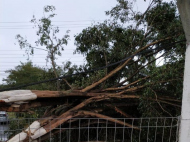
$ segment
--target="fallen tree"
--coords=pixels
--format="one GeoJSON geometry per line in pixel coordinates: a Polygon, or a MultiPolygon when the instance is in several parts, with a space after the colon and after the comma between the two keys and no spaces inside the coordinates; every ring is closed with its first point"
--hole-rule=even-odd
{"type": "MultiPolygon", "coordinates": [[[[0,102],[1,110],[8,111],[16,112],[27,111],[33,108],[45,106],[55,106],[50,108],[44,113],[43,117],[48,119],[43,121],[38,120],[34,122],[25,130],[9,140],[9,142],[16,141],[19,139],[23,141],[34,140],[48,133],[59,126],[62,125],[72,118],[83,117],[90,117],[103,118],[107,119],[112,122],[127,126],[137,130],[140,129],[136,126],[129,124],[116,119],[115,117],[137,117],[139,113],[127,113],[126,109],[126,105],[131,105],[131,107],[137,107],[139,100],[145,100],[150,102],[157,103],[160,108],[167,113],[171,114],[165,110],[166,107],[171,106],[176,109],[180,109],[181,105],[180,106],[181,101],[174,98],[163,95],[159,96],[155,93],[160,91],[153,91],[156,95],[146,97],[142,95],[138,95],[146,88],[152,88],[154,86],[175,81],[178,79],[162,80],[155,82],[146,83],[146,82],[153,77],[151,76],[144,77],[133,82],[129,84],[124,83],[120,86],[104,89],[93,90],[96,86],[103,82],[128,65],[133,56],[120,65],[114,70],[109,73],[104,77],[98,81],[80,90],[56,91],[50,91],[28,90],[19,90],[0,92],[0,102]],[[139,83],[146,81],[144,84],[139,85],[139,83]],[[36,128],[30,131],[30,127],[36,128]],[[98,112],[101,107],[100,113],[98,112]],[[125,103],[122,107],[122,105],[125,101],[125,103]],[[164,104],[165,108],[162,107],[164,104]],[[49,119],[51,117],[53,119],[49,119]]],[[[159,40],[139,49],[135,54],[138,53],[152,45],[162,41],[162,40],[159,40]]],[[[165,40],[169,40],[166,38],[165,40]]]]}
{"type": "MultiPolygon", "coordinates": [[[[56,84],[61,86],[51,85],[49,90],[18,90],[0,92],[0,110],[12,112],[29,112],[34,108],[44,107],[47,109],[41,117],[45,119],[38,119],[21,132],[10,139],[9,142],[16,141],[35,141],[46,140],[50,132],[56,137],[59,132],[55,129],[61,126],[68,125],[69,121],[79,121],[79,118],[99,118],[109,120],[109,123],[113,125],[116,124],[128,127],[137,131],[142,130],[137,126],[118,119],[119,118],[151,117],[176,116],[180,114],[184,59],[184,50],[179,50],[185,43],[183,39],[184,35],[181,28],[178,16],[175,16],[175,8],[169,3],[158,4],[154,1],[157,6],[151,5],[144,14],[135,15],[137,27],[130,27],[124,28],[118,24],[102,23],[86,29],[80,34],[76,36],[77,51],[87,56],[87,65],[83,67],[84,72],[78,73],[80,69],[73,68],[69,66],[67,74],[77,72],[78,76],[71,76],[68,78],[60,77],[56,84]],[[162,58],[166,59],[162,66],[156,66],[156,62],[162,58]],[[142,22],[147,29],[141,30],[139,25],[142,22]],[[170,31],[174,25],[176,30],[174,33],[170,31]],[[87,72],[94,69],[93,73],[87,72]],[[170,11],[168,13],[164,11],[170,11]]],[[[124,20],[123,24],[129,15],[118,15],[118,12],[114,10],[122,9],[127,10],[131,9],[124,9],[127,2],[123,3],[119,0],[119,5],[115,6],[120,8],[113,8],[108,14],[114,15],[117,20],[124,20]],[[124,16],[126,19],[122,19],[124,16]]],[[[85,121],[83,125],[88,124],[85,121]]],[[[77,124],[71,127],[77,127],[77,124]]],[[[53,70],[55,73],[55,65],[53,70]]],[[[10,78],[10,82],[14,82],[10,78]]],[[[98,122],[91,122],[92,124],[98,122]]]]}

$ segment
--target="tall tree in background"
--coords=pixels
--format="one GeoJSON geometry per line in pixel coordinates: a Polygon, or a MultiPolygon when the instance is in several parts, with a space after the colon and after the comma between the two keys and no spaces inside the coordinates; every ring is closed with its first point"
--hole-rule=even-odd
{"type": "MultiPolygon", "coordinates": [[[[13,87],[16,86],[20,86],[26,84],[32,83],[34,82],[38,82],[42,80],[47,80],[45,79],[53,78],[54,76],[53,71],[52,73],[51,69],[47,69],[36,66],[30,61],[26,63],[22,63],[14,68],[15,69],[7,70],[6,73],[9,73],[8,77],[2,80],[5,82],[5,86],[13,87]]],[[[36,90],[55,90],[56,88],[54,83],[42,83],[42,84],[25,87],[25,89],[36,90]]]]}
{"type": "MultiPolygon", "coordinates": [[[[57,71],[56,59],[56,55],[61,56],[61,51],[65,50],[64,49],[64,45],[68,45],[67,44],[69,38],[68,31],[66,33],[62,38],[58,38],[57,35],[59,32],[59,28],[55,26],[52,25],[52,21],[51,20],[56,14],[54,13],[55,7],[53,6],[45,6],[44,9],[44,13],[50,13],[49,15],[45,16],[38,20],[37,20],[34,15],[33,18],[31,21],[38,29],[37,33],[36,33],[39,38],[36,42],[35,41],[36,46],[39,46],[43,48],[43,50],[47,51],[47,56],[46,61],[50,60],[52,65],[53,71],[56,78],[60,76],[59,75],[57,71]]],[[[21,49],[25,48],[27,52],[27,54],[34,54],[34,50],[36,47],[33,47],[32,44],[28,43],[26,39],[25,39],[20,35],[18,34],[16,37],[20,46],[21,49]]],[[[57,87],[58,91],[60,87],[60,84],[58,80],[57,82],[57,87]]]]}

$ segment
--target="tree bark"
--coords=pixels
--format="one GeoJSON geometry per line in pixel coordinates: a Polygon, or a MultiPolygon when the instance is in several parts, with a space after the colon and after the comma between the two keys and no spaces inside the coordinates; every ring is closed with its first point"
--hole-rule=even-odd
{"type": "Polygon", "coordinates": [[[168,38],[158,40],[151,43],[141,48],[132,54],[131,58],[130,58],[124,62],[121,66],[119,66],[109,73],[108,75],[101,79],[97,82],[91,85],[86,87],[87,88],[82,89],[81,92],[86,92],[90,90],[106,80],[115,74],[128,64],[128,63],[133,57],[133,56],[149,47],[156,44],[161,42],[167,40],[171,39],[171,37],[166,37],[168,38]]]}

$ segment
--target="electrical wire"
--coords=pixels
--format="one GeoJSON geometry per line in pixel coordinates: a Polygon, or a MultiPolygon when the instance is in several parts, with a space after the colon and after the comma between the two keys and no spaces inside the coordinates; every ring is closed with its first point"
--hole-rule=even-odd
{"type": "MultiPolygon", "coordinates": [[[[32,24],[30,25],[7,25],[9,26],[5,25],[1,26],[0,24],[0,28],[8,28],[12,27],[10,28],[15,27],[34,27],[34,25],[32,24]]],[[[76,26],[80,26],[83,25],[81,26],[92,25],[90,24],[63,24],[59,25],[52,25],[53,27],[62,26],[68,26],[72,25],[76,26]]]]}
{"type": "MultiPolygon", "coordinates": [[[[2,62],[6,64],[9,63],[18,63],[16,62],[2,62]]],[[[43,64],[47,62],[45,61],[43,62],[34,62],[37,63],[43,63],[43,64]]],[[[0,64],[2,64],[1,62],[0,64]]],[[[59,62],[58,61],[58,63],[59,63],[59,62]]],[[[62,62],[61,61],[61,63],[62,63],[62,62]]]]}
{"type": "MultiPolygon", "coordinates": [[[[25,30],[34,29],[32,27],[30,28],[0,28],[2,30],[19,30],[17,29],[21,30],[25,30]]],[[[85,28],[87,26],[76,26],[74,27],[58,27],[61,29],[65,29],[68,28],[66,29],[77,28],[85,28]]]]}
{"type": "MultiPolygon", "coordinates": [[[[59,22],[57,23],[64,22],[62,23],[67,22],[89,22],[102,21],[106,21],[104,20],[78,20],[74,21],[51,21],[54,22],[59,22]]],[[[30,21],[26,22],[27,21],[18,22],[14,21],[10,21],[8,22],[0,22],[1,23],[32,23],[30,21]]]]}
{"type": "MultiPolygon", "coordinates": [[[[18,29],[22,30],[26,30],[35,29],[32,27],[27,27],[29,28],[25,27],[21,28],[17,27],[11,27],[7,28],[9,27],[5,28],[2,28],[0,27],[1,30],[7,30],[11,29],[18,30],[18,29]]],[[[71,26],[67,27],[58,27],[61,29],[66,29],[79,28],[85,28],[89,26],[92,26],[90,25],[86,26],[75,26],[69,27],[71,26]]]]}
{"type": "MultiPolygon", "coordinates": [[[[163,50],[165,46],[161,46],[163,47],[158,47],[154,49],[151,49],[143,51],[127,57],[117,62],[109,64],[109,65],[101,67],[86,71],[82,72],[80,72],[68,75],[64,75],[60,77],[48,79],[49,80],[38,81],[40,82],[35,82],[23,85],[18,86],[5,89],[0,89],[0,92],[5,91],[7,91],[15,89],[19,89],[24,87],[36,85],[48,82],[55,81],[61,79],[70,77],[82,74],[86,74],[92,72],[94,72],[100,70],[116,65],[125,61],[129,59],[134,57],[135,56],[143,54],[149,52],[163,48],[163,50]]],[[[178,41],[170,44],[168,45],[174,45],[178,43],[180,43],[185,41],[187,40],[180,40],[182,41],[178,41]]]]}
{"type": "MultiPolygon", "coordinates": [[[[69,29],[76,28],[85,28],[89,26],[92,26],[92,23],[98,23],[106,20],[80,20],[78,21],[52,21],[52,23],[64,23],[66,24],[51,25],[54,27],[58,27],[58,25],[60,29],[65,29],[65,28],[69,29]]],[[[33,29],[35,28],[33,24],[32,25],[30,21],[28,22],[17,22],[11,21],[9,22],[0,22],[0,28],[0,29],[5,30],[26,30],[33,29]],[[14,25],[17,24],[27,24],[25,23],[30,23],[30,25],[14,25]],[[13,25],[1,25],[2,24],[15,24],[13,25]]]]}
{"type": "MultiPolygon", "coordinates": [[[[4,58],[12,58],[10,59],[15,58],[29,58],[27,57],[0,57],[1,59],[4,58]]],[[[32,58],[43,58],[44,59],[46,57],[29,57],[32,58]]],[[[58,58],[61,59],[68,59],[65,57],[60,57],[62,58],[58,58]]],[[[82,56],[73,56],[78,58],[79,57],[84,57],[82,56]]]]}

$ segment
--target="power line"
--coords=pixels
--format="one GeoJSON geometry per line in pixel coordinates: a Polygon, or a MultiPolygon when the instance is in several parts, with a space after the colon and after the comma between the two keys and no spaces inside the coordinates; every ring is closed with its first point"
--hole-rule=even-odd
{"type": "MultiPolygon", "coordinates": [[[[73,21],[51,21],[54,22],[59,22],[57,23],[64,22],[89,22],[102,21],[106,21],[104,20],[77,20],[73,21]]],[[[30,21],[26,22],[28,21],[22,21],[18,22],[14,21],[10,21],[6,22],[0,22],[1,23],[32,23],[30,21]]]]}
{"type": "MultiPolygon", "coordinates": [[[[2,30],[17,30],[17,29],[21,30],[25,30],[34,29],[32,27],[30,28],[0,28],[2,30]]],[[[76,26],[74,27],[58,27],[61,29],[65,29],[78,28],[85,28],[87,26],[76,26]]]]}
{"type": "MultiPolygon", "coordinates": [[[[19,53],[16,53],[10,54],[13,52],[26,52],[23,50],[0,50],[0,52],[3,54],[0,54],[1,55],[14,55],[14,54],[18,55],[19,53]],[[1,52],[9,52],[9,54],[5,54],[1,52]]],[[[69,52],[73,50],[75,50],[75,48],[71,49],[66,49],[62,52],[70,51],[69,52]]],[[[34,54],[37,55],[48,55],[44,53],[40,54],[34,54]]],[[[20,54],[24,54],[22,53],[20,53],[20,54]]]]}
{"type": "MultiPolygon", "coordinates": [[[[3,64],[6,63],[4,64],[11,63],[17,63],[19,62],[14,62],[10,61],[12,62],[3,62],[3,64]]],[[[34,62],[37,63],[48,63],[45,61],[41,62],[37,61],[39,62],[34,62]]],[[[56,62],[58,64],[63,62],[56,62]]],[[[67,60],[66,58],[65,60],[67,60]]],[[[1,62],[0,64],[2,64],[1,62]]],[[[78,60],[77,59],[77,61],[78,61],[78,60]]]]}
{"type": "MultiPolygon", "coordinates": [[[[6,26],[8,25],[3,26],[5,25],[1,26],[0,24],[0,28],[5,28],[18,27],[32,27],[36,26],[32,24],[30,25],[10,25],[6,26]]],[[[63,24],[59,25],[52,25],[53,27],[62,26],[68,26],[72,25],[77,26],[81,26],[92,25],[90,24],[63,24]]]]}
{"type": "MultiPolygon", "coordinates": [[[[11,50],[1,50],[0,48],[0,51],[12,51],[10,52],[15,51],[23,51],[25,50],[20,50],[22,49],[18,50],[20,49],[14,50],[9,49],[11,50]]],[[[69,49],[65,49],[64,51],[77,49],[75,48],[67,48],[69,49]]],[[[65,48],[66,48],[66,47],[65,46],[65,48]]]]}
{"type": "MultiPolygon", "coordinates": [[[[146,53],[152,51],[157,50],[161,48],[165,49],[164,48],[164,46],[160,47],[158,47],[154,49],[151,49],[140,52],[130,56],[119,61],[108,65],[106,66],[101,67],[86,71],[82,72],[80,72],[68,75],[64,75],[60,77],[50,79],[37,82],[35,82],[23,85],[18,86],[5,89],[1,89],[0,92],[5,91],[16,89],[22,88],[25,87],[39,84],[49,82],[58,80],[64,78],[71,77],[76,75],[85,74],[92,72],[93,72],[107,68],[111,66],[116,65],[125,61],[129,59],[129,58],[133,58],[135,56],[146,53]]],[[[176,45],[174,44],[180,43],[185,41],[187,40],[182,40],[180,41],[179,41],[169,44],[171,46],[176,45]]]]}
{"type": "MultiPolygon", "coordinates": [[[[4,58],[29,58],[27,57],[0,57],[1,59],[4,58]]],[[[57,57],[60,59],[66,59],[66,57],[57,57]]],[[[29,57],[32,58],[43,58],[44,60],[44,57],[29,57]]],[[[71,58],[78,57],[84,57],[82,56],[75,56],[71,58]]],[[[69,58],[68,56],[67,58],[69,58]]],[[[70,56],[70,55],[69,54],[69,56],[70,56]]]]}
{"type": "MultiPolygon", "coordinates": [[[[2,52],[8,52],[6,51],[12,52],[26,52],[23,50],[0,50],[2,52]]],[[[75,48],[71,49],[65,49],[63,52],[69,51],[76,50],[75,48]]],[[[12,54],[5,54],[8,55],[12,55],[17,54],[19,53],[16,53],[12,54]]],[[[47,55],[45,54],[34,54],[37,55],[47,55]]],[[[0,54],[1,55],[6,55],[4,54],[0,54]]],[[[21,54],[22,53],[20,53],[20,54],[21,54]]]]}
{"type": "MultiPolygon", "coordinates": [[[[28,62],[20,61],[22,62],[15,63],[17,62],[13,63],[7,63],[7,65],[5,64],[0,63],[1,67],[1,69],[5,66],[11,67],[12,66],[18,66],[18,63],[23,63],[24,64],[28,62]]],[[[64,64],[61,64],[69,61],[71,62],[71,60],[65,60],[65,62],[62,62],[56,63],[56,65],[61,66],[64,64]]],[[[46,64],[46,62],[44,63],[39,64],[39,66],[47,66],[51,66],[49,65],[48,64],[50,64],[50,62],[48,62],[47,61],[47,65],[46,64]]],[[[87,62],[85,61],[72,61],[74,64],[74,62],[81,63],[87,62]]],[[[36,64],[36,62],[31,62],[34,64],[36,64]]],[[[38,66],[37,64],[36,66],[38,66]]]]}
{"type": "MultiPolygon", "coordinates": [[[[0,26],[0,29],[4,29],[13,28],[25,29],[26,28],[39,29],[31,25],[25,26],[27,25],[24,26],[0,26]]],[[[89,24],[84,24],[82,25],[74,25],[71,27],[75,27],[88,26],[92,26],[89,24]]],[[[70,28],[71,25],[63,25],[61,26],[52,26],[55,27],[60,27],[58,28],[68,27],[69,26],[70,28]]]]}
{"type": "MultiPolygon", "coordinates": [[[[4,64],[0,63],[1,66],[13,66],[13,65],[18,66],[18,63],[21,63],[19,62],[17,63],[16,61],[14,65],[14,63],[6,63],[4,64]],[[8,65],[6,65],[6,64],[7,64],[8,65]]],[[[51,63],[49,62],[47,62],[47,63],[48,64],[46,65],[46,63],[46,62],[41,63],[37,62],[33,62],[31,63],[39,64],[39,66],[45,66],[50,66],[52,65],[48,65],[49,64],[51,63]]],[[[56,63],[56,65],[61,66],[63,66],[63,64],[61,64],[65,62],[63,62],[58,62],[60,63],[56,63]]],[[[84,61],[72,61],[74,64],[74,62],[81,63],[86,62],[84,61]]],[[[67,61],[71,61],[69,60],[64,61],[67,62],[67,61]]],[[[22,63],[24,63],[23,61],[22,63]]],[[[2,68],[1,67],[1,69],[2,69],[2,68]]]]}

